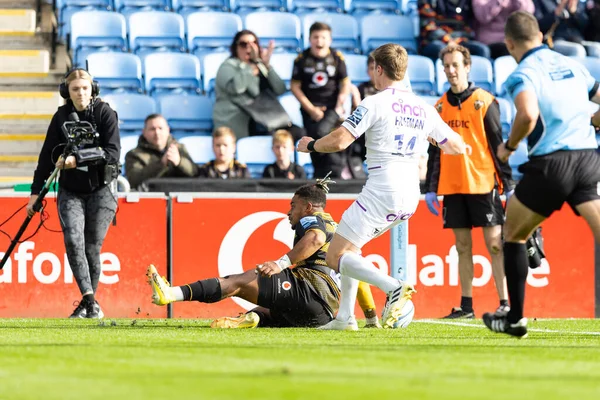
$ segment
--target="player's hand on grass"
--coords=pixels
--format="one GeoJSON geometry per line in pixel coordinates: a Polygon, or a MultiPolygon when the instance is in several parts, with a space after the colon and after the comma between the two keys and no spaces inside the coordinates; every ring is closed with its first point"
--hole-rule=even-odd
{"type": "Polygon", "coordinates": [[[277,274],[281,272],[282,270],[277,263],[272,261],[269,261],[262,264],[258,264],[257,267],[257,272],[261,275],[266,277],[270,277],[277,274]]]}

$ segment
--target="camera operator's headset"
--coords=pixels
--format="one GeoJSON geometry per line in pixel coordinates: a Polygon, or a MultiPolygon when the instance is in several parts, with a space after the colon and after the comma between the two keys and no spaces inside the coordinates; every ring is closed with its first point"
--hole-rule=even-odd
{"type": "MultiPolygon", "coordinates": [[[[59,86],[59,93],[62,98],[66,100],[70,98],[68,86],[66,82],[67,79],[70,74],[78,70],[84,71],[91,75],[87,69],[80,67],[75,67],[68,71],[63,78],[63,79],[59,86]]],[[[100,92],[100,88],[98,82],[94,81],[92,76],[91,93],[92,97],[94,98],[98,96],[100,92]]]]}

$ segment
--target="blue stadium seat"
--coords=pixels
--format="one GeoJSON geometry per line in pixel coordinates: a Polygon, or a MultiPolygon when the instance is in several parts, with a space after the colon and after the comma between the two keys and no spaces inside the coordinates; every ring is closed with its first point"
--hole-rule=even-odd
{"type": "Polygon", "coordinates": [[[71,18],[76,12],[85,11],[106,11],[112,9],[112,0],[57,0],[56,4],[57,10],[58,34],[62,40],[65,40],[67,36],[71,31],[70,26],[71,22],[71,18]]]}
{"type": "Polygon", "coordinates": [[[129,39],[129,46],[131,51],[137,54],[147,54],[151,52],[162,51],[185,51],[185,24],[182,16],[171,12],[153,11],[145,11],[131,14],[128,19],[129,39]]]}
{"type": "Polygon", "coordinates": [[[500,115],[503,137],[507,139],[511,129],[513,117],[513,107],[511,103],[507,100],[503,98],[495,97],[499,104],[500,115]]]}
{"type": "Polygon", "coordinates": [[[410,80],[413,92],[423,95],[431,95],[436,92],[435,81],[435,68],[433,62],[427,57],[416,55],[408,55],[408,67],[407,71],[410,77],[410,80]]]}
{"type": "Polygon", "coordinates": [[[126,172],[124,167],[125,163],[125,157],[127,153],[137,147],[137,146],[141,132],[135,134],[131,134],[121,135],[120,138],[121,151],[120,156],[120,162],[122,166],[122,172],[125,176],[126,172]]]}
{"type": "Polygon", "coordinates": [[[73,53],[73,66],[85,66],[85,61],[88,54],[92,52],[101,51],[125,51],[127,46],[126,41],[126,26],[124,17],[117,13],[102,11],[83,11],[74,14],[71,20],[70,48],[73,53]]]}
{"type": "Polygon", "coordinates": [[[287,0],[287,8],[289,12],[292,12],[298,15],[301,14],[318,11],[319,12],[336,12],[340,13],[343,12],[344,4],[344,0],[287,0]]]}
{"type": "Polygon", "coordinates": [[[242,20],[238,15],[226,12],[196,12],[187,16],[186,20],[188,48],[190,52],[200,56],[213,51],[228,51],[234,36],[237,32],[242,30],[242,20]]]}
{"type": "Polygon", "coordinates": [[[495,92],[497,96],[503,96],[505,93],[505,88],[502,86],[508,77],[516,68],[517,64],[513,57],[508,55],[509,56],[502,56],[495,59],[493,63],[494,75],[494,82],[495,92]]]}
{"type": "Polygon", "coordinates": [[[332,47],[338,50],[355,52],[360,53],[359,28],[358,23],[356,19],[350,15],[330,13],[311,13],[303,16],[302,19],[304,46],[307,49],[310,45],[310,39],[309,30],[311,25],[316,22],[324,22],[331,26],[332,30],[332,47]]]}
{"type": "MultiPolygon", "coordinates": [[[[314,168],[312,164],[312,160],[309,153],[305,153],[296,151],[295,153],[296,157],[296,164],[297,164],[303,167],[306,173],[308,179],[312,179],[314,174],[314,168]]],[[[297,144],[296,147],[297,149],[297,144]]]]}
{"type": "Polygon", "coordinates": [[[269,40],[274,40],[277,51],[289,51],[296,52],[301,50],[301,24],[299,19],[296,15],[289,13],[265,11],[267,12],[252,12],[246,15],[244,19],[244,28],[252,31],[259,37],[263,47],[268,45],[269,40]]]}
{"type": "Polygon", "coordinates": [[[171,0],[172,8],[173,10],[184,17],[194,12],[204,11],[227,11],[229,8],[229,0],[171,0]]]}
{"type": "Polygon", "coordinates": [[[347,71],[348,76],[353,84],[357,85],[363,82],[368,82],[370,79],[367,72],[368,65],[367,64],[368,57],[365,55],[348,54],[344,54],[344,60],[346,65],[347,71]]]}
{"type": "Polygon", "coordinates": [[[271,56],[270,63],[273,69],[285,83],[287,88],[289,89],[292,76],[294,62],[298,55],[295,53],[275,53],[271,56]]]}
{"type": "Polygon", "coordinates": [[[208,97],[202,96],[172,95],[166,95],[160,97],[158,101],[160,112],[167,120],[171,129],[171,134],[203,134],[210,135],[213,128],[212,113],[213,107],[213,103],[208,97]]]}
{"type": "Polygon", "coordinates": [[[147,54],[144,66],[145,87],[148,94],[153,95],[176,94],[196,94],[200,93],[202,87],[201,83],[200,64],[198,58],[190,54],[174,53],[157,53],[147,54]]]}
{"type": "Polygon", "coordinates": [[[149,11],[155,10],[156,11],[165,11],[170,8],[169,4],[170,0],[114,0],[115,10],[125,16],[128,16],[136,12],[149,11]]]}
{"type": "MultiPolygon", "coordinates": [[[[479,56],[471,55],[471,68],[468,80],[474,82],[476,86],[493,93],[494,89],[493,70],[491,62],[487,58],[479,56]]],[[[444,71],[443,65],[441,59],[436,59],[436,68],[437,90],[438,94],[441,95],[449,89],[449,85],[444,71]]]]}
{"type": "Polygon", "coordinates": [[[102,97],[103,101],[107,102],[118,114],[119,122],[119,127],[122,134],[140,134],[144,126],[144,120],[149,115],[157,112],[157,105],[154,99],[149,96],[138,94],[110,94],[102,97]]]}
{"type": "Polygon", "coordinates": [[[417,54],[417,45],[414,34],[413,20],[408,16],[394,15],[365,15],[361,21],[361,34],[362,50],[365,55],[374,49],[382,45],[390,42],[397,43],[405,47],[408,53],[413,54],[417,54]]]}
{"type": "Polygon", "coordinates": [[[596,57],[587,57],[583,58],[576,58],[575,60],[579,61],[580,62],[587,68],[590,73],[596,80],[596,81],[600,81],[600,59],[596,57]]]}
{"type": "Polygon", "coordinates": [[[237,155],[236,159],[241,162],[246,164],[253,178],[261,178],[265,167],[270,164],[275,162],[275,156],[272,150],[272,135],[266,136],[255,136],[240,138],[237,142],[237,155]]]}
{"type": "Polygon", "coordinates": [[[526,141],[522,140],[517,147],[517,149],[509,158],[508,162],[512,169],[513,179],[518,180],[522,179],[522,173],[518,172],[518,167],[528,161],[529,161],[527,148],[526,141]]]}
{"type": "Polygon", "coordinates": [[[402,6],[402,1],[398,0],[345,0],[345,10],[349,13],[356,14],[375,13],[398,14],[401,12],[402,6]]]}
{"type": "Polygon", "coordinates": [[[279,97],[279,101],[289,116],[292,123],[297,126],[303,127],[303,120],[301,112],[301,107],[299,102],[291,92],[288,92],[279,97]]]}
{"type": "Polygon", "coordinates": [[[142,69],[140,58],[130,53],[109,52],[91,53],[87,58],[88,70],[100,86],[102,94],[106,94],[116,92],[130,92],[139,93],[143,92],[142,69]]]}
{"type": "Polygon", "coordinates": [[[205,93],[210,97],[214,98],[215,92],[215,82],[217,73],[219,68],[224,61],[229,58],[231,54],[228,50],[227,52],[218,52],[210,53],[203,57],[202,62],[203,84],[203,88],[205,93]]]}
{"type": "Polygon", "coordinates": [[[427,102],[427,104],[432,105],[430,106],[435,106],[435,105],[439,99],[439,96],[420,96],[423,100],[427,102]]]}
{"type": "Polygon", "coordinates": [[[185,146],[190,156],[195,163],[199,165],[202,165],[214,159],[214,153],[212,143],[212,136],[186,136],[177,140],[185,146]]]}
{"type": "Polygon", "coordinates": [[[235,12],[239,14],[243,15],[249,12],[258,11],[284,11],[286,7],[286,0],[230,0],[230,9],[235,12]]]}

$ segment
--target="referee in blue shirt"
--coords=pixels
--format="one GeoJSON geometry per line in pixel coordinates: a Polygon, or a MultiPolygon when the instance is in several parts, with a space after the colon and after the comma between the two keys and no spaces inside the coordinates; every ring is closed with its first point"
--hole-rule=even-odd
{"type": "MultiPolygon", "coordinates": [[[[592,229],[596,242],[600,242],[600,154],[596,152],[597,146],[594,127],[590,125],[588,100],[600,104],[599,83],[595,81],[584,67],[576,61],[551,50],[542,43],[543,37],[535,17],[527,12],[517,11],[510,15],[505,26],[505,42],[510,53],[518,63],[517,69],[510,75],[505,84],[508,93],[513,99],[517,111],[510,136],[507,141],[499,145],[496,153],[501,161],[506,161],[516,149],[520,141],[527,138],[530,161],[520,167],[523,177],[507,205],[504,233],[504,260],[511,310],[506,314],[487,313],[483,315],[484,324],[492,331],[522,337],[527,336],[527,319],[523,317],[526,278],[528,274],[528,263],[526,240],[542,222],[555,211],[560,209],[565,201],[572,207],[576,214],[581,215],[592,229]]],[[[600,127],[600,111],[593,115],[591,124],[600,127]]]]}

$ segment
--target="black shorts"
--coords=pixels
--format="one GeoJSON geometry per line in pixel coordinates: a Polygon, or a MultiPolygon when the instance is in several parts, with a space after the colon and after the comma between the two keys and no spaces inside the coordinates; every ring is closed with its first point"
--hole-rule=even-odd
{"type": "Polygon", "coordinates": [[[452,229],[480,227],[490,227],[504,224],[504,211],[498,190],[494,190],[487,194],[464,194],[444,195],[443,202],[443,227],[452,229]]]}
{"type": "Polygon", "coordinates": [[[333,319],[331,313],[313,289],[310,283],[298,277],[289,268],[271,277],[264,277],[259,274],[258,281],[259,292],[258,297],[258,305],[269,309],[271,317],[269,321],[261,322],[260,326],[281,327],[315,327],[327,324],[333,319]]]}
{"type": "Polygon", "coordinates": [[[558,151],[547,155],[536,157],[531,157],[530,161],[520,166],[519,171],[523,173],[523,177],[515,189],[515,194],[521,203],[538,214],[548,217],[555,211],[560,209],[565,201],[569,204],[577,215],[575,207],[585,202],[600,199],[600,154],[593,150],[558,151]]]}

